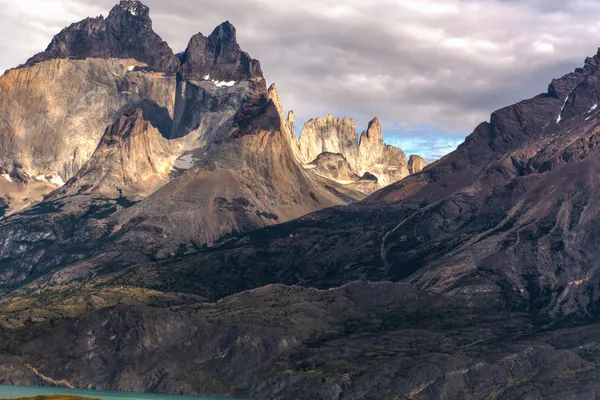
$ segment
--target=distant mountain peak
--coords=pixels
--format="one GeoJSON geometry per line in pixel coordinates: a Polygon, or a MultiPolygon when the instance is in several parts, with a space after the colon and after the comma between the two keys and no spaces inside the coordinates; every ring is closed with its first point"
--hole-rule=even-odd
{"type": "Polygon", "coordinates": [[[379,120],[376,116],[369,122],[367,131],[361,135],[361,143],[366,139],[373,142],[379,142],[383,143],[383,139],[382,130],[379,120]]]}
{"type": "Polygon", "coordinates": [[[135,17],[142,18],[149,18],[150,9],[140,1],[136,0],[121,0],[119,4],[114,7],[110,12],[109,17],[118,13],[126,12],[135,17]]]}
{"type": "Polygon", "coordinates": [[[214,29],[210,36],[216,39],[226,42],[233,42],[237,44],[237,35],[236,28],[229,21],[225,21],[214,29]]]}
{"type": "Polygon", "coordinates": [[[182,65],[180,71],[185,80],[205,80],[207,76],[218,81],[236,82],[257,77],[263,78],[263,73],[259,61],[251,58],[249,54],[241,49],[237,41],[236,28],[228,20],[215,28],[209,36],[205,37],[202,33],[198,33],[192,37],[184,53],[180,55],[182,65]]]}

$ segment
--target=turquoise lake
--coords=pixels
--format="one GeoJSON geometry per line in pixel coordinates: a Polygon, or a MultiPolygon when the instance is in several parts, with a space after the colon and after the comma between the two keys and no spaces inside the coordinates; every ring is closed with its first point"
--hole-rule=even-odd
{"type": "Polygon", "coordinates": [[[0,385],[0,399],[6,399],[28,397],[43,395],[68,395],[86,397],[104,400],[215,400],[214,398],[198,397],[174,396],[155,394],[146,394],[124,393],[101,391],[75,390],[71,389],[36,387],[10,386],[0,385]]]}

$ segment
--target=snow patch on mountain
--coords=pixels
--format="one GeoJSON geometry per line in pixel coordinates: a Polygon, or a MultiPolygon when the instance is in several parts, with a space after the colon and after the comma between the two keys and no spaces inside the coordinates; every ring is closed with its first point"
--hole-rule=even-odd
{"type": "Polygon", "coordinates": [[[238,82],[234,81],[221,81],[213,79],[210,79],[210,75],[208,74],[203,77],[203,79],[206,81],[210,81],[218,87],[231,87],[233,86],[238,82]]]}
{"type": "Polygon", "coordinates": [[[192,154],[186,154],[181,157],[174,162],[174,166],[178,169],[185,170],[192,168],[198,160],[194,158],[192,154]]]}

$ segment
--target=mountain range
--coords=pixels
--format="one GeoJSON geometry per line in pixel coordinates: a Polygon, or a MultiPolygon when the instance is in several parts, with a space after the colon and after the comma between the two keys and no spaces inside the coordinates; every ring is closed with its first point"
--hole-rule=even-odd
{"type": "Polygon", "coordinates": [[[546,93],[496,111],[456,151],[431,164],[384,143],[380,122],[374,118],[360,136],[353,119],[329,116],[308,121],[297,138],[294,112],[285,113],[274,85],[268,87],[259,62],[239,48],[234,27],[226,21],[207,36],[195,35],[184,52],[176,55],[153,30],[148,8],[138,1],[122,1],[105,17],[86,19],[58,33],[46,50],[0,77],[0,190],[4,215],[0,220],[0,384],[52,385],[61,382],[80,388],[267,399],[595,399],[600,394],[599,298],[597,177],[600,170],[600,52],[573,72],[551,82],[546,93]]]}

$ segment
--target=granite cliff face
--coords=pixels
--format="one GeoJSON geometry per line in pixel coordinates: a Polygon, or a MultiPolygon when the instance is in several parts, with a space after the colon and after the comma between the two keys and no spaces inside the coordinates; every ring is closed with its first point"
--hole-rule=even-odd
{"type": "Polygon", "coordinates": [[[162,111],[166,118],[172,118],[174,111],[174,95],[177,85],[175,77],[134,69],[142,64],[132,59],[96,59],[78,60],[54,59],[9,71],[0,78],[0,129],[0,158],[3,168],[10,171],[16,170],[34,176],[57,175],[64,181],[70,179],[90,158],[98,145],[106,127],[112,123],[125,111],[135,105],[154,107],[162,111]]]}
{"type": "Polygon", "coordinates": [[[132,198],[147,196],[169,181],[169,176],[173,170],[177,144],[164,139],[159,131],[148,121],[144,119],[143,112],[140,108],[135,108],[126,112],[112,125],[108,127],[92,157],[63,188],[56,191],[49,199],[70,195],[88,195],[93,194],[108,198],[113,198],[122,195],[132,198]]]}
{"type": "Polygon", "coordinates": [[[305,123],[299,140],[300,154],[304,163],[311,163],[322,153],[331,153],[340,154],[344,156],[349,164],[353,169],[358,174],[362,165],[359,157],[358,146],[358,137],[356,131],[356,126],[353,120],[349,118],[339,119],[330,114],[324,118],[319,118],[311,120],[305,123]]]}
{"type": "MultiPolygon", "coordinates": [[[[384,144],[382,130],[377,117],[370,122],[367,131],[363,132],[359,139],[354,121],[348,118],[340,119],[328,114],[328,117],[311,120],[305,124],[298,142],[299,152],[299,158],[310,170],[315,171],[312,166],[320,155],[326,153],[338,154],[345,158],[347,163],[357,177],[356,181],[366,173],[376,176],[378,184],[371,186],[370,193],[403,179],[411,174],[407,157],[400,149],[384,144]]],[[[337,183],[350,183],[343,180],[337,183]]],[[[345,175],[341,172],[336,174],[345,175]]]]}

